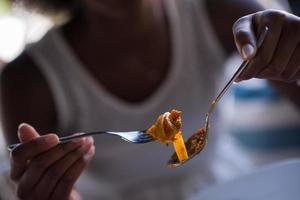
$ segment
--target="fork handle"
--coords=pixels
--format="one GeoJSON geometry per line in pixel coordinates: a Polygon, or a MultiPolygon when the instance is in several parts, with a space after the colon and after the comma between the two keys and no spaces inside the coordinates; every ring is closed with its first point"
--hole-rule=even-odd
{"type": "MultiPolygon", "coordinates": [[[[230,87],[236,79],[247,67],[250,62],[250,60],[245,60],[234,74],[231,79],[230,79],[226,85],[216,98],[215,101],[215,103],[217,103],[230,87]]],[[[268,27],[264,27],[264,28],[258,39],[257,44],[257,49],[259,49],[263,43],[264,40],[267,34],[269,28],[268,27]]]]}
{"type": "MultiPolygon", "coordinates": [[[[85,132],[75,134],[73,135],[61,137],[59,139],[60,143],[65,143],[77,138],[80,138],[94,135],[101,134],[105,134],[108,132],[104,131],[99,131],[97,132],[93,132],[83,133],[85,132]]],[[[15,143],[17,144],[12,144],[7,147],[8,151],[12,152],[15,149],[23,143],[15,143]]]]}
{"type": "Polygon", "coordinates": [[[249,65],[250,60],[246,60],[244,61],[243,61],[241,65],[231,78],[227,83],[226,85],[216,98],[215,101],[216,104],[222,97],[230,87],[239,75],[243,72],[246,67],[247,69],[248,63],[249,65]]]}
{"type": "Polygon", "coordinates": [[[59,139],[60,142],[63,143],[68,142],[74,139],[79,138],[90,136],[91,136],[99,134],[106,134],[109,132],[103,131],[99,131],[95,132],[90,132],[86,133],[82,132],[83,133],[77,133],[73,135],[61,137],[59,139]]]}

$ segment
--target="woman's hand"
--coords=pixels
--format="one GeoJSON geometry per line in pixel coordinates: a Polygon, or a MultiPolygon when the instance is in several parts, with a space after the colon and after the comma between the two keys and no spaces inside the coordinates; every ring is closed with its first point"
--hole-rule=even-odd
{"type": "Polygon", "coordinates": [[[236,45],[240,53],[244,60],[252,59],[248,67],[240,76],[237,81],[246,80],[252,78],[263,78],[273,80],[288,82],[294,82],[300,79],[300,18],[296,16],[283,11],[275,10],[266,10],[245,16],[236,21],[233,27],[233,31],[236,45]],[[260,49],[256,48],[257,37],[266,25],[269,29],[267,35],[260,49]]]}
{"type": "Polygon", "coordinates": [[[20,199],[33,200],[79,200],[80,196],[78,194],[73,188],[75,182],[83,171],[93,156],[94,154],[94,149],[93,140],[91,137],[84,139],[79,139],[63,144],[59,144],[59,138],[54,134],[50,134],[42,136],[39,135],[34,128],[26,124],[20,124],[18,135],[22,144],[13,151],[11,155],[11,178],[16,182],[17,188],[17,195],[20,199]]]}

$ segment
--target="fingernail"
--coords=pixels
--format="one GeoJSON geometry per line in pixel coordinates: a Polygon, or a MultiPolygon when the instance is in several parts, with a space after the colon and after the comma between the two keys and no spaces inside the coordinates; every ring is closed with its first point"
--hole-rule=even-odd
{"type": "Polygon", "coordinates": [[[92,158],[95,153],[95,146],[92,146],[88,152],[86,153],[84,157],[86,158],[84,159],[88,159],[92,158]]]}
{"type": "Polygon", "coordinates": [[[21,123],[18,127],[18,131],[23,128],[26,127],[34,129],[32,126],[26,123],[21,123]]]}
{"type": "Polygon", "coordinates": [[[242,55],[243,59],[247,60],[251,58],[254,54],[255,51],[253,46],[250,44],[246,44],[246,45],[242,47],[242,55]]]}
{"type": "Polygon", "coordinates": [[[48,135],[45,137],[45,139],[46,143],[50,144],[54,143],[58,143],[59,141],[58,137],[56,135],[52,134],[48,135]]]}
{"type": "Polygon", "coordinates": [[[31,130],[35,130],[32,126],[26,123],[22,123],[18,126],[17,135],[18,133],[18,138],[22,138],[21,133],[21,131],[23,135],[25,131],[26,133],[26,130],[31,129],[31,130]]]}
{"type": "Polygon", "coordinates": [[[29,124],[25,123],[21,123],[18,127],[18,129],[20,129],[25,126],[31,126],[29,124]]]}
{"type": "Polygon", "coordinates": [[[91,144],[87,143],[86,143],[82,144],[82,145],[79,149],[79,151],[83,153],[84,154],[86,154],[89,150],[91,148],[91,144]]]}
{"type": "Polygon", "coordinates": [[[87,137],[86,138],[86,142],[89,143],[93,144],[94,142],[94,141],[93,137],[89,137],[91,136],[87,137]]]}
{"type": "Polygon", "coordinates": [[[93,155],[95,152],[95,146],[92,146],[88,152],[87,155],[93,155]]]}

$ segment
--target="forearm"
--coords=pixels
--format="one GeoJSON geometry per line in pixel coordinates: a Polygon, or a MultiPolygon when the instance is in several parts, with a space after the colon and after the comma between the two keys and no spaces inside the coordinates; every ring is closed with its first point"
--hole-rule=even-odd
{"type": "MultiPolygon", "coordinates": [[[[228,53],[231,53],[232,51],[236,51],[236,49],[233,38],[232,30],[232,26],[240,17],[245,16],[249,14],[255,13],[259,11],[264,10],[263,6],[255,0],[221,0],[223,1],[215,0],[207,0],[207,7],[210,14],[211,19],[212,23],[215,28],[218,35],[221,43],[228,53]]],[[[289,98],[291,102],[295,103],[298,108],[300,108],[300,87],[297,86],[295,82],[291,83],[285,83],[284,81],[278,82],[280,81],[271,81],[273,86],[283,95],[289,98]]],[[[258,69],[259,65],[255,66],[251,66],[258,69]]],[[[278,58],[274,58],[275,61],[278,58]]]]}
{"type": "Polygon", "coordinates": [[[260,11],[264,9],[261,4],[254,0],[221,0],[223,1],[217,0],[206,0],[207,9],[213,26],[220,41],[227,53],[230,54],[234,51],[236,51],[236,48],[234,42],[232,31],[232,27],[235,21],[241,17],[246,15],[260,11]]]}

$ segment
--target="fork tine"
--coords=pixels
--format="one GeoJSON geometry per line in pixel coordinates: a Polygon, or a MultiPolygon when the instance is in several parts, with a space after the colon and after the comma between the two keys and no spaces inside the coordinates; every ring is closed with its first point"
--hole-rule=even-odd
{"type": "Polygon", "coordinates": [[[141,140],[139,139],[133,142],[134,143],[142,143],[140,144],[144,143],[147,143],[152,141],[155,139],[150,138],[149,139],[145,139],[141,140]]]}
{"type": "Polygon", "coordinates": [[[154,140],[154,138],[152,137],[145,137],[143,138],[139,137],[138,140],[142,142],[142,141],[145,142],[154,140]]]}
{"type": "Polygon", "coordinates": [[[146,133],[139,135],[137,139],[137,142],[140,143],[144,143],[149,142],[154,140],[154,138],[150,135],[146,133]]]}
{"type": "Polygon", "coordinates": [[[140,134],[138,138],[141,139],[152,139],[153,137],[148,134],[141,134],[141,136],[140,134]]]}

